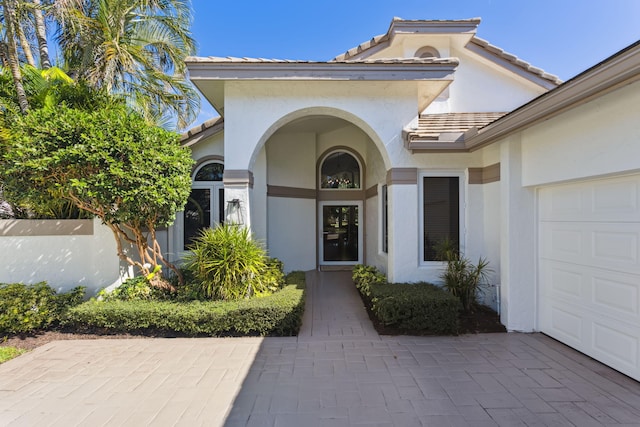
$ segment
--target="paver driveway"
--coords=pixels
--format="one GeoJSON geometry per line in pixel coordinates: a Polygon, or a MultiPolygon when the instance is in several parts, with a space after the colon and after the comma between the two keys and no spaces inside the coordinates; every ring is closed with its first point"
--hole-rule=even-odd
{"type": "Polygon", "coordinates": [[[640,425],[640,384],[540,334],[485,334],[456,337],[379,337],[371,326],[358,298],[344,273],[309,274],[309,301],[300,337],[280,338],[135,339],[127,340],[61,341],[46,345],[0,366],[0,425],[19,426],[183,425],[192,426],[427,426],[640,425]]]}

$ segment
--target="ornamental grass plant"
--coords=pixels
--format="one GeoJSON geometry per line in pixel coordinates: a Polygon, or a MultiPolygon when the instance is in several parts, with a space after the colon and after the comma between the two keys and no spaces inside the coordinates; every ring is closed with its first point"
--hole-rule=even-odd
{"type": "Polygon", "coordinates": [[[281,263],[270,262],[265,250],[252,236],[247,228],[235,225],[223,224],[213,229],[204,229],[193,243],[185,259],[185,268],[193,279],[193,285],[200,294],[209,299],[232,300],[268,295],[276,290],[281,286],[282,274],[276,274],[273,269],[281,269],[281,263]]]}

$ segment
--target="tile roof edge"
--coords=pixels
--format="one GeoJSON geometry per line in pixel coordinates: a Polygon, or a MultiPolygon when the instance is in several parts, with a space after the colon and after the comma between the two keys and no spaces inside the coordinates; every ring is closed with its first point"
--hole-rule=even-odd
{"type": "Polygon", "coordinates": [[[495,45],[481,38],[474,36],[469,42],[500,58],[520,68],[556,85],[563,83],[563,82],[558,76],[548,73],[542,69],[534,66],[531,64],[495,45]]]}
{"type": "Polygon", "coordinates": [[[180,143],[183,145],[187,143],[190,140],[200,135],[209,130],[212,130],[214,134],[223,129],[224,122],[224,118],[220,116],[207,120],[199,125],[196,126],[189,129],[180,135],[180,143]],[[217,126],[220,129],[216,129],[217,126]]]}

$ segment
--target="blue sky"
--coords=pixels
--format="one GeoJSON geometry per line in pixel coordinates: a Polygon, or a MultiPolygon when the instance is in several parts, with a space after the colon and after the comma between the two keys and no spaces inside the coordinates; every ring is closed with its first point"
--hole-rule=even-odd
{"type": "MultiPolygon", "coordinates": [[[[640,0],[394,0],[326,0],[322,1],[286,0],[257,1],[253,0],[191,0],[195,16],[192,32],[198,43],[198,56],[242,56],[286,59],[327,60],[377,35],[385,33],[394,15],[406,19],[463,19],[482,17],[477,36],[565,80],[574,76],[634,42],[640,39],[640,0]]],[[[196,124],[217,115],[205,100],[196,124]]]]}

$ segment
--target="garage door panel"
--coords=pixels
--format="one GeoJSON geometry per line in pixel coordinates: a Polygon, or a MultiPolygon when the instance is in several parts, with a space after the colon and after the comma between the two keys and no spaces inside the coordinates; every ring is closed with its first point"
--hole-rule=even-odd
{"type": "Polygon", "coordinates": [[[558,303],[550,306],[548,314],[544,319],[549,323],[546,326],[547,330],[557,338],[573,346],[580,345],[584,340],[584,333],[583,320],[581,314],[575,311],[574,306],[558,303]]]}
{"type": "Polygon", "coordinates": [[[580,309],[598,316],[605,315],[626,322],[640,324],[640,275],[623,273],[587,266],[542,259],[539,261],[540,287],[539,293],[541,301],[551,300],[580,307],[580,309]]]}
{"type": "Polygon", "coordinates": [[[640,186],[636,179],[632,177],[626,177],[621,179],[604,181],[595,184],[591,187],[592,217],[599,217],[614,218],[620,220],[637,220],[640,211],[638,201],[640,198],[640,186]]]}
{"type": "Polygon", "coordinates": [[[640,381],[640,174],[630,176],[592,180],[542,188],[538,193],[539,234],[538,279],[538,326],[541,331],[640,381]]]}
{"type": "Polygon", "coordinates": [[[636,175],[607,179],[594,182],[585,187],[582,183],[555,186],[552,191],[545,191],[540,193],[539,204],[539,214],[542,221],[550,219],[556,221],[632,221],[637,221],[640,214],[640,185],[636,175]]]}
{"type": "Polygon", "coordinates": [[[595,273],[592,277],[591,293],[592,297],[592,301],[596,309],[608,310],[611,317],[624,319],[630,322],[637,322],[640,324],[639,302],[640,286],[640,277],[636,276],[608,273],[610,274],[595,273]]]}
{"type": "Polygon", "coordinates": [[[622,365],[629,369],[635,369],[639,366],[638,361],[638,353],[639,341],[636,331],[631,327],[625,327],[616,322],[610,322],[602,321],[595,321],[591,323],[591,330],[594,354],[597,358],[609,364],[613,363],[622,365]]]}
{"type": "Polygon", "coordinates": [[[540,223],[540,258],[616,270],[630,271],[640,274],[640,223],[609,223],[587,222],[579,223],[546,221],[540,223]]]}
{"type": "Polygon", "coordinates": [[[638,255],[638,245],[640,241],[640,224],[632,224],[625,223],[621,224],[606,224],[607,226],[603,227],[604,224],[597,224],[591,232],[592,258],[594,262],[599,262],[603,265],[610,267],[611,263],[620,264],[619,268],[624,268],[626,264],[631,268],[640,266],[638,255]]]}
{"type": "Polygon", "coordinates": [[[582,300],[584,293],[584,289],[586,286],[584,282],[585,278],[583,273],[578,266],[572,265],[567,266],[563,264],[550,262],[548,269],[543,270],[549,272],[549,276],[546,279],[550,285],[550,290],[554,293],[556,297],[572,299],[575,302],[582,300]]]}
{"type": "Polygon", "coordinates": [[[540,244],[541,252],[546,259],[556,259],[571,262],[582,260],[585,255],[585,251],[589,249],[584,243],[585,235],[584,231],[574,226],[564,223],[545,222],[540,224],[541,239],[540,244]]]}

